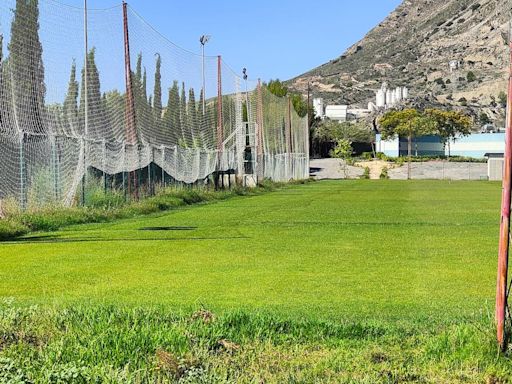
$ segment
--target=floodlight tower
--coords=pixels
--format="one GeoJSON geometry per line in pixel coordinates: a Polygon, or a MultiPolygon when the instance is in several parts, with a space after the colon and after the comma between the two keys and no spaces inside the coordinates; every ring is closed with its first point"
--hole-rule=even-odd
{"type": "Polygon", "coordinates": [[[245,92],[246,102],[247,118],[248,122],[253,121],[251,120],[249,103],[248,90],[248,79],[247,70],[245,67],[242,69],[243,79],[245,83],[245,92]]]}
{"type": "Polygon", "coordinates": [[[205,90],[205,45],[210,41],[211,37],[210,35],[202,35],[199,40],[202,50],[202,85],[203,99],[203,103],[202,107],[203,115],[205,114],[206,97],[205,90]]]}

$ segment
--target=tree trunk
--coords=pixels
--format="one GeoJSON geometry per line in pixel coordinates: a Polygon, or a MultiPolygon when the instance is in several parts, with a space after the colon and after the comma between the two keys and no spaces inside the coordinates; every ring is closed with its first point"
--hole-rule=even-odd
{"type": "Polygon", "coordinates": [[[408,162],[407,179],[410,180],[411,178],[411,164],[412,146],[412,137],[410,134],[408,137],[408,162]]]}

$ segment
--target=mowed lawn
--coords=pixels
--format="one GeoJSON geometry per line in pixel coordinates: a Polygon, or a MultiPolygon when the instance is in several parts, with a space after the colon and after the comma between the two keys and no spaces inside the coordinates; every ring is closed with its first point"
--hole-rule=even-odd
{"type": "Polygon", "coordinates": [[[19,304],[117,303],[130,306],[163,305],[167,308],[189,309],[203,306],[217,312],[239,309],[275,312],[289,316],[304,316],[324,318],[406,318],[430,317],[441,319],[478,316],[493,311],[499,222],[500,184],[490,182],[404,181],[358,181],[324,181],[295,186],[258,196],[234,198],[226,201],[186,208],[162,214],[104,224],[74,226],[55,233],[38,233],[20,240],[0,244],[0,296],[12,298],[19,304]]]}

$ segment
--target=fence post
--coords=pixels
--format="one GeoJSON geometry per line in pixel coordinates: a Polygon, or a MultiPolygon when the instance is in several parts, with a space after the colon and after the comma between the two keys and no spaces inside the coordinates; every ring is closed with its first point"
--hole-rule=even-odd
{"type": "Polygon", "coordinates": [[[256,134],[255,142],[256,146],[256,181],[259,182],[264,176],[264,161],[263,156],[264,152],[263,143],[263,132],[264,128],[263,115],[263,101],[261,84],[261,80],[258,78],[257,91],[257,99],[256,122],[256,128],[255,126],[256,134]]]}
{"type": "Polygon", "coordinates": [[[126,184],[125,167],[124,169],[126,162],[126,142],[123,141],[123,156],[122,167],[123,165],[122,174],[122,186],[124,194],[124,198],[126,202],[127,199],[127,191],[126,184]]]}
{"type": "Polygon", "coordinates": [[[104,192],[105,196],[107,193],[107,181],[106,176],[107,178],[106,167],[106,141],[104,138],[102,141],[103,148],[102,149],[102,160],[103,176],[104,192]]]}
{"type": "Polygon", "coordinates": [[[83,159],[82,158],[83,164],[83,173],[81,187],[81,205],[85,207],[85,194],[87,166],[86,144],[86,140],[85,137],[82,137],[82,141],[83,159]]]}
{"type": "Polygon", "coordinates": [[[22,210],[26,210],[26,205],[27,203],[26,198],[25,167],[25,157],[24,148],[25,136],[25,132],[20,132],[19,143],[20,146],[19,151],[19,161],[20,183],[20,205],[22,210]]]}
{"type": "Polygon", "coordinates": [[[55,202],[57,202],[59,198],[58,191],[58,171],[57,160],[56,147],[55,136],[51,135],[50,138],[52,157],[53,179],[54,196],[55,202]]]}
{"type": "Polygon", "coordinates": [[[161,147],[162,156],[161,163],[161,179],[162,187],[165,187],[165,172],[164,168],[165,160],[165,147],[163,144],[161,147]]]}
{"type": "Polygon", "coordinates": [[[223,120],[222,89],[222,62],[220,54],[217,58],[218,74],[217,114],[217,142],[218,160],[218,164],[217,168],[218,174],[222,179],[222,187],[224,184],[224,179],[223,175],[221,176],[221,170],[223,159],[223,141],[224,137],[223,126],[223,120]]]}
{"type": "Polygon", "coordinates": [[[285,135],[286,148],[285,161],[285,176],[287,182],[290,178],[291,158],[291,124],[292,126],[291,117],[291,99],[288,95],[287,100],[287,121],[285,135]]]}

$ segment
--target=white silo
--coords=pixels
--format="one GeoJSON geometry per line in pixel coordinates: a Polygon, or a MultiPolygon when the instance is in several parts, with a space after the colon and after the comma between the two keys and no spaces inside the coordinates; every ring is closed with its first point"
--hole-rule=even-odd
{"type": "Polygon", "coordinates": [[[382,108],[385,107],[386,103],[386,97],[385,92],[382,88],[378,90],[376,94],[376,105],[378,108],[382,108]]]}
{"type": "Polygon", "coordinates": [[[387,106],[391,106],[392,104],[392,94],[391,90],[387,90],[386,93],[386,98],[385,96],[386,104],[387,106]]]}
{"type": "Polygon", "coordinates": [[[402,96],[404,100],[407,100],[408,98],[408,89],[407,87],[403,87],[402,90],[402,96]]]}
{"type": "Polygon", "coordinates": [[[396,101],[397,103],[401,102],[403,98],[402,89],[401,87],[397,87],[395,90],[395,95],[396,101]]]}
{"type": "Polygon", "coordinates": [[[325,116],[324,109],[324,103],[322,98],[314,98],[313,101],[313,105],[316,118],[317,117],[323,118],[325,116]]]}

